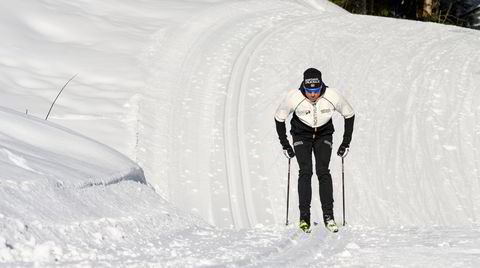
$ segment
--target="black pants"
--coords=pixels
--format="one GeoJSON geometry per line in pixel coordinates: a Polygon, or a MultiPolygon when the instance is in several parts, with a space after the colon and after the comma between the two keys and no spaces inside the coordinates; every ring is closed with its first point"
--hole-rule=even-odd
{"type": "Polygon", "coordinates": [[[315,157],[315,162],[316,172],[319,182],[319,192],[323,215],[329,215],[333,217],[333,193],[332,180],[329,168],[329,164],[332,151],[332,136],[327,136],[323,137],[318,137],[314,139],[297,139],[293,137],[295,152],[299,167],[298,189],[300,216],[300,220],[304,220],[310,224],[310,208],[312,196],[311,178],[313,173],[312,162],[312,151],[315,157]]]}

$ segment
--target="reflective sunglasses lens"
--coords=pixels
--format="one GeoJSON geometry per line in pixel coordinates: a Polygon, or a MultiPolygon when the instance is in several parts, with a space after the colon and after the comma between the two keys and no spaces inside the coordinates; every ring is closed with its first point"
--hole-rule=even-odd
{"type": "Polygon", "coordinates": [[[305,91],[309,93],[320,93],[321,89],[321,87],[316,87],[318,88],[305,88],[305,91]]]}

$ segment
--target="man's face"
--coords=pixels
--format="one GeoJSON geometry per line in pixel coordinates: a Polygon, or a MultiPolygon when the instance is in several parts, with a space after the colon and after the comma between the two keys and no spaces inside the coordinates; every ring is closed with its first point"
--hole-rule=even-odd
{"type": "Polygon", "coordinates": [[[318,92],[313,93],[305,92],[306,97],[311,101],[314,102],[320,97],[320,92],[316,93],[318,92]]]}
{"type": "Polygon", "coordinates": [[[320,97],[321,93],[321,85],[319,79],[316,79],[314,82],[316,83],[304,83],[305,96],[311,101],[314,102],[320,97]]]}

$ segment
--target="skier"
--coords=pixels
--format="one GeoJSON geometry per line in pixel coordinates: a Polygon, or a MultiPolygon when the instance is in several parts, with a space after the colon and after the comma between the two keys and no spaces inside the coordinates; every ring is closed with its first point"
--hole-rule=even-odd
{"type": "Polygon", "coordinates": [[[334,220],[333,205],[333,193],[332,180],[329,168],[332,149],[332,137],[334,130],[332,119],[333,112],[338,111],[344,118],[345,128],[342,142],[336,154],[343,158],[348,154],[350,142],[351,142],[355,116],[352,106],[337,91],[325,85],[322,80],[322,75],[320,71],[314,68],[308,68],[303,75],[303,80],[299,89],[294,89],[288,92],[285,98],[276,110],[275,117],[276,128],[285,156],[290,159],[296,156],[299,167],[298,189],[300,218],[299,228],[306,232],[310,231],[310,210],[312,191],[311,187],[312,167],[312,151],[315,159],[316,172],[319,182],[319,194],[322,207],[324,224],[331,232],[337,232],[338,228],[334,220]],[[293,140],[294,150],[287,139],[285,122],[289,114],[293,114],[291,121],[291,133],[293,140]]]}

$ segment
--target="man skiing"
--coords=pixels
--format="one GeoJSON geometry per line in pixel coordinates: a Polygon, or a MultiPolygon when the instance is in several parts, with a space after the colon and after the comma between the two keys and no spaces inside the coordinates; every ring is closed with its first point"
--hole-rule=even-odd
{"type": "Polygon", "coordinates": [[[314,156],[316,172],[319,182],[319,191],[323,214],[324,225],[332,232],[337,232],[338,228],[334,220],[333,205],[333,193],[332,180],[329,168],[332,149],[332,137],[334,130],[332,119],[333,112],[337,110],[344,118],[345,128],[342,142],[336,154],[343,158],[347,155],[352,137],[355,116],[352,106],[335,90],[323,84],[321,72],[314,68],[309,68],[304,73],[300,88],[291,90],[276,110],[275,117],[276,128],[285,156],[290,159],[296,156],[299,167],[298,189],[300,218],[300,228],[306,232],[310,230],[310,208],[312,195],[311,178],[313,173],[312,164],[312,151],[314,156]],[[291,121],[291,132],[294,150],[290,144],[287,138],[285,121],[291,113],[293,115],[291,121]]]}

